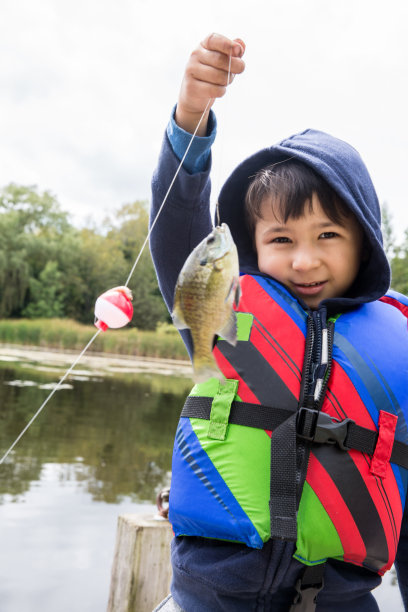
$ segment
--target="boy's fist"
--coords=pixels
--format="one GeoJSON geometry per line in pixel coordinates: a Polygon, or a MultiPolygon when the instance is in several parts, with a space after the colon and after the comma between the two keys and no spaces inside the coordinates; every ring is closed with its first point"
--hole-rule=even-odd
{"type": "Polygon", "coordinates": [[[231,40],[219,34],[212,34],[206,37],[192,53],[187,64],[179,95],[175,118],[178,125],[187,131],[193,133],[209,101],[211,101],[197,134],[202,137],[206,133],[209,109],[216,98],[222,97],[225,93],[227,86],[234,79],[235,75],[243,72],[245,65],[242,59],[245,49],[245,45],[241,39],[231,40]],[[228,78],[229,64],[230,66],[230,77],[228,83],[228,78]]]}

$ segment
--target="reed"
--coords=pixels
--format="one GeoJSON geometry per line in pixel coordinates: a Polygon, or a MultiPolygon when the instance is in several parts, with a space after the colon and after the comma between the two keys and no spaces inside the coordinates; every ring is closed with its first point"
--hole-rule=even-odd
{"type": "MultiPolygon", "coordinates": [[[[18,344],[73,351],[81,350],[93,336],[96,330],[94,326],[81,324],[70,319],[0,319],[0,343],[7,344],[18,344]]],[[[177,331],[170,325],[161,324],[156,331],[145,331],[134,328],[127,328],[119,330],[108,330],[98,336],[90,348],[89,352],[107,353],[125,355],[187,360],[188,358],[184,345],[177,331]]]]}

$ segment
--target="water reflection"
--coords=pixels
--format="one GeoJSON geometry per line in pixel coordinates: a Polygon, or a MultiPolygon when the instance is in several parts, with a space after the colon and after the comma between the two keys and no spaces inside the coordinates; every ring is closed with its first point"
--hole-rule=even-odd
{"type": "MultiPolygon", "coordinates": [[[[55,462],[65,467],[61,473],[61,480],[76,480],[84,484],[94,500],[117,503],[126,495],[138,500],[154,500],[158,488],[167,482],[171,463],[171,448],[179,411],[191,382],[185,379],[177,380],[154,376],[150,377],[128,375],[123,377],[74,377],[67,387],[57,392],[19,443],[0,471],[0,504],[6,493],[16,498],[29,489],[30,482],[39,480],[43,463],[55,462]]],[[[3,363],[0,367],[0,453],[4,453],[44,400],[56,378],[55,374],[3,363]]]]}

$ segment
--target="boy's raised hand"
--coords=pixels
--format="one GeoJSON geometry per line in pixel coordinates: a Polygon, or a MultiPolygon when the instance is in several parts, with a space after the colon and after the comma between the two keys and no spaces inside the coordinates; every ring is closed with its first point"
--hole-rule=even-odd
{"type": "Polygon", "coordinates": [[[221,35],[213,33],[206,37],[192,53],[186,67],[177,104],[175,118],[178,125],[188,132],[193,133],[210,99],[211,101],[206,114],[203,118],[197,133],[200,137],[206,134],[209,110],[216,98],[222,97],[225,93],[227,86],[233,79],[235,75],[243,72],[245,65],[242,59],[245,49],[245,45],[241,39],[231,40],[221,35]],[[228,83],[228,72],[231,55],[230,78],[228,83]]]}

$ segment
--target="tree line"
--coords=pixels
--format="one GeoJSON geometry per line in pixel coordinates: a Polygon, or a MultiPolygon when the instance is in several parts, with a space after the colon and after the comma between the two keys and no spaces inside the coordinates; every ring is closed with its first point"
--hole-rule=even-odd
{"type": "MultiPolygon", "coordinates": [[[[62,210],[56,198],[48,191],[41,192],[35,187],[9,184],[0,191],[0,318],[41,318],[66,317],[85,323],[93,322],[93,311],[96,298],[107,289],[124,283],[147,235],[148,227],[148,202],[138,201],[124,205],[116,211],[114,218],[106,218],[101,228],[93,227],[78,229],[70,223],[68,213],[62,210]]],[[[134,297],[133,303],[135,315],[131,324],[141,329],[154,330],[159,322],[169,322],[169,317],[158,289],[157,282],[149,251],[147,246],[129,283],[134,297]]],[[[401,244],[396,243],[392,223],[392,217],[386,204],[383,205],[383,224],[384,246],[392,268],[392,289],[408,295],[408,229],[401,244]]]]}
{"type": "MultiPolygon", "coordinates": [[[[70,223],[68,213],[62,210],[56,198],[48,191],[41,192],[35,187],[9,184],[0,191],[0,318],[38,318],[67,317],[83,323],[93,322],[94,305],[97,297],[106,290],[125,283],[129,273],[146,237],[148,229],[148,202],[138,201],[124,205],[115,212],[114,218],[106,218],[100,228],[92,226],[80,229],[70,223]]],[[[128,285],[134,296],[133,303],[135,313],[132,324],[141,329],[155,329],[159,322],[168,320],[168,314],[161,297],[149,251],[147,246],[128,285]]]]}

